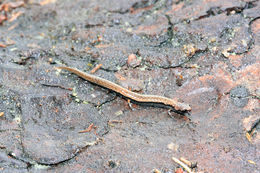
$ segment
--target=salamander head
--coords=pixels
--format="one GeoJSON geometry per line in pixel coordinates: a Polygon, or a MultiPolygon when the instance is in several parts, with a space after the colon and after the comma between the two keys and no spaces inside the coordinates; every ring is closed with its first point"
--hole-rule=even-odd
{"type": "Polygon", "coordinates": [[[181,111],[190,111],[191,109],[190,105],[186,103],[178,102],[176,102],[178,103],[173,105],[175,106],[173,106],[176,110],[181,111]]]}

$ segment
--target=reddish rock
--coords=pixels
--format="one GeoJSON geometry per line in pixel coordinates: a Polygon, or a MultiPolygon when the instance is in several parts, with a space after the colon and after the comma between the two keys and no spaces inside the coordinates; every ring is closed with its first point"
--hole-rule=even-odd
{"type": "Polygon", "coordinates": [[[130,54],[128,57],[127,63],[128,65],[129,66],[134,68],[140,65],[141,61],[140,58],[139,60],[135,54],[130,54]]]}
{"type": "Polygon", "coordinates": [[[243,126],[246,131],[251,131],[253,127],[253,126],[257,125],[255,124],[260,122],[260,117],[258,115],[254,114],[255,115],[251,115],[243,119],[243,126]]]}

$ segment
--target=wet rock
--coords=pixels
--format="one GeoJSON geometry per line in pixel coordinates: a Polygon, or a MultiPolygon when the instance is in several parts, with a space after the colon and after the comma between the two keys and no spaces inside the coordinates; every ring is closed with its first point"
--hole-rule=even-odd
{"type": "Polygon", "coordinates": [[[256,115],[252,115],[248,116],[249,117],[244,118],[243,122],[243,126],[247,132],[251,131],[256,124],[260,122],[260,116],[256,115]]]}
{"type": "Polygon", "coordinates": [[[1,131],[0,136],[0,149],[2,149],[7,153],[11,153],[17,157],[20,158],[24,153],[23,154],[23,149],[20,141],[21,141],[22,136],[20,131],[11,130],[9,131],[1,131]]]}
{"type": "Polygon", "coordinates": [[[132,79],[128,78],[125,80],[120,80],[120,82],[119,82],[122,87],[123,85],[123,87],[131,90],[132,91],[138,91],[136,92],[141,91],[144,89],[144,81],[137,79],[132,79]]]}
{"type": "Polygon", "coordinates": [[[88,143],[95,141],[99,135],[103,135],[106,131],[106,118],[98,113],[98,111],[89,104],[76,104],[64,94],[59,96],[53,96],[35,97],[37,96],[30,97],[26,96],[23,101],[22,106],[22,121],[24,129],[22,143],[25,151],[29,157],[39,163],[48,164],[55,164],[73,158],[80,149],[86,147],[88,143]],[[79,131],[85,130],[92,122],[97,127],[95,135],[94,131],[85,133],[79,133],[79,131]]]}
{"type": "Polygon", "coordinates": [[[3,114],[0,118],[0,131],[11,130],[17,130],[21,128],[19,126],[20,122],[21,115],[20,106],[21,106],[20,102],[20,98],[19,94],[8,89],[3,87],[2,89],[0,86],[0,111],[4,113],[3,114]]]}
{"type": "Polygon", "coordinates": [[[28,165],[26,163],[19,160],[11,157],[7,154],[4,152],[0,150],[0,170],[1,172],[1,168],[10,167],[16,168],[23,169],[23,168],[26,169],[28,165]]]}
{"type": "Polygon", "coordinates": [[[233,104],[238,107],[242,107],[241,108],[247,105],[248,101],[249,92],[248,92],[247,88],[246,88],[242,86],[238,86],[234,88],[230,91],[230,96],[233,104]]]}

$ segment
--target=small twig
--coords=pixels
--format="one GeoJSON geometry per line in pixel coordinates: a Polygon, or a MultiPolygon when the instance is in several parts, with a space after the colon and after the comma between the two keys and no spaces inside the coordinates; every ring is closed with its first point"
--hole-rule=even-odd
{"type": "Polygon", "coordinates": [[[121,120],[109,120],[108,123],[109,126],[114,127],[115,126],[114,123],[123,123],[123,121],[121,120]]]}
{"type": "Polygon", "coordinates": [[[7,47],[5,44],[1,43],[0,42],[0,47],[5,48],[7,47]]]}
{"type": "Polygon", "coordinates": [[[161,171],[157,169],[153,169],[153,173],[163,173],[161,171]]]}
{"type": "Polygon", "coordinates": [[[51,87],[56,87],[67,90],[71,91],[74,89],[70,88],[67,88],[63,86],[55,84],[46,84],[42,83],[41,85],[51,87]]]}
{"type": "Polygon", "coordinates": [[[195,163],[188,160],[183,157],[181,157],[180,160],[181,161],[187,165],[191,168],[193,168],[197,167],[197,163],[195,161],[195,163]]]}
{"type": "Polygon", "coordinates": [[[4,115],[4,112],[0,112],[0,117],[4,115]]]}
{"type": "Polygon", "coordinates": [[[191,172],[193,171],[184,163],[178,159],[174,157],[172,157],[172,160],[177,163],[181,166],[187,171],[190,173],[194,173],[195,172],[191,172]]]}
{"type": "Polygon", "coordinates": [[[123,123],[123,121],[121,120],[111,120],[107,123],[123,123]]]}
{"type": "Polygon", "coordinates": [[[92,129],[94,125],[93,123],[91,124],[90,124],[88,128],[84,130],[78,132],[81,133],[90,132],[92,129]]]}
{"type": "Polygon", "coordinates": [[[90,71],[91,74],[95,73],[97,70],[101,68],[102,64],[100,64],[98,65],[90,71]]]}

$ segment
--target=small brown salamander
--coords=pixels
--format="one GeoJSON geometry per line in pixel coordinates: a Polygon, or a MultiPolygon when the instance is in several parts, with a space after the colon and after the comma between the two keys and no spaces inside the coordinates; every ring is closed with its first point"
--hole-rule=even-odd
{"type": "Polygon", "coordinates": [[[66,67],[57,67],[58,69],[62,69],[67,70],[90,82],[94,83],[98,85],[109,89],[121,94],[122,95],[128,98],[138,102],[155,103],[159,103],[172,106],[175,110],[180,111],[189,111],[192,109],[191,108],[188,104],[180,102],[174,99],[167,98],[163,96],[151,95],[145,95],[136,93],[129,90],[120,86],[119,85],[105,79],[89,74],[83,72],[74,68],[66,67]]]}

